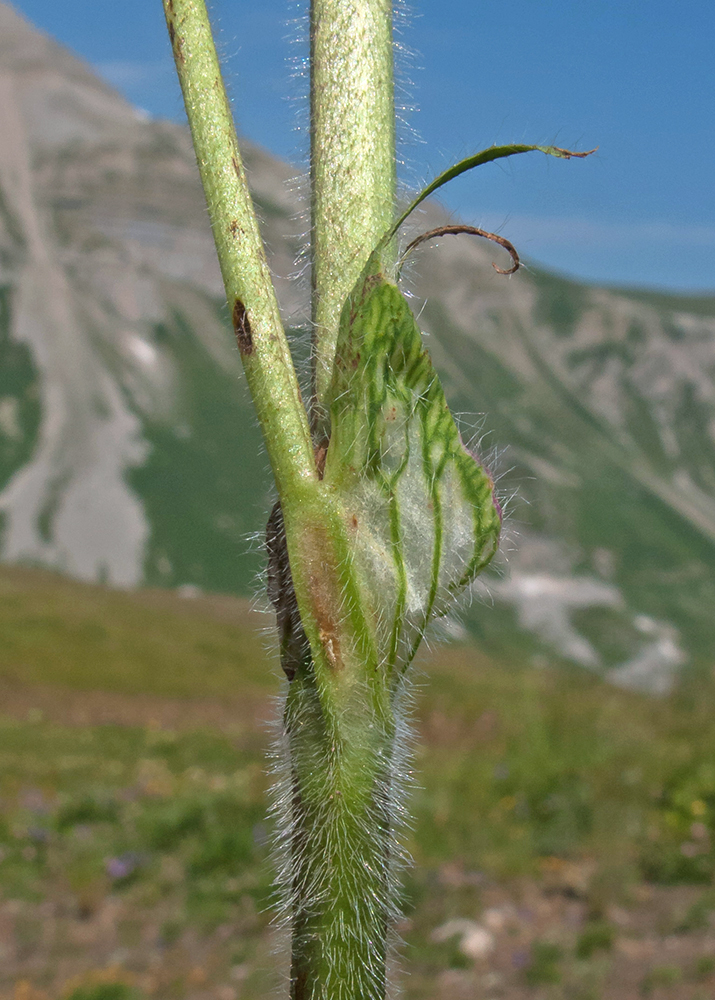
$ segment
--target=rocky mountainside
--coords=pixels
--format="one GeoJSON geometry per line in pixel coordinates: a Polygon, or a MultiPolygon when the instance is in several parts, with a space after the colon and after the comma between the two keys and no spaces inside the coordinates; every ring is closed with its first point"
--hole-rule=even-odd
{"type": "MultiPolygon", "coordinates": [[[[247,593],[255,589],[262,561],[258,539],[269,505],[270,479],[222,300],[222,288],[190,141],[182,127],[143,117],[80,61],[0,2],[0,503],[2,559],[51,566],[75,576],[126,587],[144,583],[247,593]]],[[[462,413],[464,433],[489,454],[505,495],[514,495],[502,562],[480,583],[453,634],[465,627],[487,645],[540,661],[556,657],[604,672],[622,684],[661,690],[685,664],[711,665],[715,636],[715,300],[592,288],[532,268],[507,281],[491,269],[492,250],[462,237],[422,251],[408,279],[427,341],[454,409],[462,413]]],[[[297,355],[306,359],[305,280],[292,281],[306,218],[294,170],[246,143],[246,158],[287,324],[293,329],[297,355]]],[[[417,223],[426,229],[445,219],[441,208],[432,204],[417,223]]]]}

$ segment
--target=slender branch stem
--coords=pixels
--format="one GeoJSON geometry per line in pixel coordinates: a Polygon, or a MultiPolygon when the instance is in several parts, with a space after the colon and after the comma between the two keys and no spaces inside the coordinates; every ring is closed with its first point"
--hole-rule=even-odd
{"type": "Polygon", "coordinates": [[[395,132],[392,21],[392,0],[311,0],[311,158],[312,228],[311,232],[314,399],[313,423],[317,435],[326,430],[325,401],[331,377],[341,308],[372,251],[393,222],[395,198],[395,132]]]}
{"type": "Polygon", "coordinates": [[[219,66],[204,0],[164,0],[164,8],[179,79],[181,85],[230,309],[251,396],[262,429],[280,498],[291,492],[291,487],[317,478],[308,423],[279,310],[239,150],[235,129],[219,66]]]}

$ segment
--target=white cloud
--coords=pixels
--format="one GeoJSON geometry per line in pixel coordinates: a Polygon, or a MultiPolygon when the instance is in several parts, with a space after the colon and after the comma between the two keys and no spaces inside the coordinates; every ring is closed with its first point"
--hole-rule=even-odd
{"type": "Polygon", "coordinates": [[[95,68],[107,82],[120,89],[144,86],[160,81],[173,71],[171,60],[145,62],[128,60],[114,60],[106,61],[95,64],[95,68]]]}
{"type": "Polygon", "coordinates": [[[510,239],[536,243],[541,247],[558,246],[574,241],[580,244],[601,247],[649,242],[667,243],[688,248],[703,247],[715,247],[715,226],[703,225],[678,225],[661,221],[635,222],[621,222],[597,220],[580,217],[562,217],[527,215],[514,215],[506,216],[495,213],[488,213],[480,217],[483,227],[497,232],[508,229],[510,239]]]}

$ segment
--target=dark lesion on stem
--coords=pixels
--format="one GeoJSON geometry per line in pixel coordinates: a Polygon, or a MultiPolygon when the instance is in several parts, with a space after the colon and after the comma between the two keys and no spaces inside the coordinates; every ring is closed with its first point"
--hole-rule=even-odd
{"type": "Polygon", "coordinates": [[[266,530],[266,545],[268,557],[268,571],[267,594],[275,610],[279,635],[281,665],[289,681],[293,680],[299,668],[310,661],[310,646],[301,621],[290,568],[284,521],[280,503],[278,500],[271,511],[266,530]]]}
{"type": "Polygon", "coordinates": [[[168,31],[175,60],[178,65],[182,65],[186,62],[183,50],[183,38],[177,33],[176,26],[176,17],[174,9],[173,0],[166,0],[165,9],[168,31]]]}
{"type": "Polygon", "coordinates": [[[314,453],[318,477],[321,481],[323,478],[329,442],[329,438],[323,437],[314,447],[314,453]]]}
{"type": "MultiPolygon", "coordinates": [[[[275,610],[279,635],[281,666],[291,682],[299,668],[309,664],[311,657],[310,645],[301,622],[289,561],[285,527],[280,501],[276,501],[271,511],[266,528],[266,547],[268,559],[267,579],[267,594],[275,610]]],[[[318,477],[322,480],[329,441],[327,437],[322,439],[313,447],[318,477]]]]}
{"type": "Polygon", "coordinates": [[[234,303],[232,315],[233,327],[241,355],[247,356],[253,353],[253,346],[251,326],[247,311],[243,302],[237,298],[234,303]]]}

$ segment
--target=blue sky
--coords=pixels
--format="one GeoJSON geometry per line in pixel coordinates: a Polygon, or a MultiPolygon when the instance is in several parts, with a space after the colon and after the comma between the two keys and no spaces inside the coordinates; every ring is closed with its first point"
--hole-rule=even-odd
{"type": "MultiPolygon", "coordinates": [[[[412,0],[411,11],[399,17],[399,41],[408,51],[397,59],[409,106],[400,150],[404,180],[413,191],[458,158],[498,141],[551,143],[578,149],[600,148],[590,160],[564,162],[533,155],[483,167],[440,192],[442,202],[459,218],[500,230],[531,260],[586,280],[715,293],[715,128],[715,8],[710,0],[512,0],[509,4],[470,0],[412,0]]],[[[211,9],[241,132],[283,158],[305,164],[307,147],[305,83],[295,76],[306,56],[304,6],[291,0],[214,0],[211,9]]],[[[179,120],[184,116],[166,36],[160,0],[126,0],[118,5],[86,0],[15,0],[16,8],[91,63],[128,98],[152,114],[179,120]]]]}

